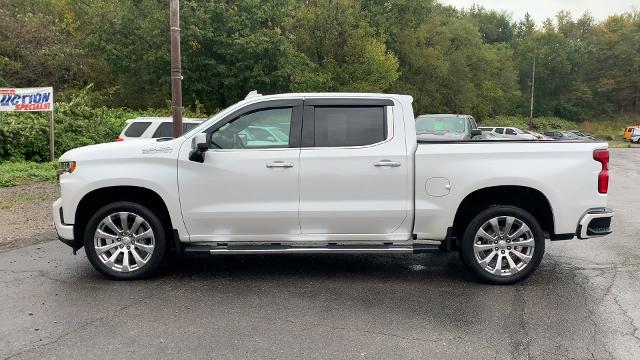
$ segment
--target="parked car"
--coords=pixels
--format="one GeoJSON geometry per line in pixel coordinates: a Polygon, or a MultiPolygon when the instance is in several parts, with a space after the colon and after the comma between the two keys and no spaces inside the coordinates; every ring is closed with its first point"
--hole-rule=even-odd
{"type": "Polygon", "coordinates": [[[533,135],[528,134],[521,130],[517,128],[513,127],[480,127],[480,129],[484,131],[488,131],[503,135],[509,138],[515,139],[528,140],[537,140],[533,135]]]}
{"type": "Polygon", "coordinates": [[[475,119],[469,115],[445,114],[429,114],[427,115],[421,115],[417,117],[415,126],[419,140],[430,141],[470,140],[475,136],[482,134],[478,128],[475,119]]]}
{"type": "Polygon", "coordinates": [[[640,129],[640,126],[630,126],[626,128],[625,127],[624,136],[624,140],[629,141],[631,140],[632,135],[636,129],[640,129]]]}
{"type": "Polygon", "coordinates": [[[499,134],[488,131],[482,131],[482,134],[474,137],[473,139],[476,140],[494,140],[498,141],[503,140],[510,140],[509,138],[504,135],[499,134]]]}
{"type": "Polygon", "coordinates": [[[364,253],[416,253],[456,249],[469,269],[481,280],[504,285],[525,279],[535,271],[543,257],[546,236],[553,240],[594,237],[609,234],[613,211],[607,208],[609,154],[606,143],[585,142],[565,143],[532,142],[430,142],[417,139],[411,96],[383,94],[335,94],[308,93],[249,97],[214,116],[197,129],[170,140],[148,139],[88,146],[68,151],[60,157],[60,197],[53,205],[52,212],[56,230],[61,240],[76,251],[84,246],[89,261],[99,272],[116,279],[139,279],[157,272],[169,249],[185,254],[364,253]],[[288,122],[290,130],[286,143],[256,144],[236,139],[251,126],[269,127],[288,122]]]}
{"type": "MultiPolygon", "coordinates": [[[[115,141],[117,142],[142,139],[147,138],[159,138],[172,137],[173,121],[171,117],[140,117],[127,120],[125,126],[120,135],[115,141]]],[[[183,118],[183,132],[188,132],[203,122],[205,119],[183,118]]]]}
{"type": "Polygon", "coordinates": [[[577,136],[579,139],[584,140],[595,140],[595,137],[592,136],[588,134],[582,132],[578,130],[570,130],[569,132],[577,136]]]}
{"type": "Polygon", "coordinates": [[[633,142],[640,144],[640,128],[635,128],[632,133],[631,136],[630,141],[633,142]]]}
{"type": "Polygon", "coordinates": [[[580,140],[577,135],[574,134],[570,132],[564,131],[546,131],[545,130],[544,135],[549,137],[555,140],[568,140],[575,141],[580,140]]]}
{"type": "Polygon", "coordinates": [[[541,141],[549,141],[554,140],[554,139],[545,135],[535,132],[527,130],[524,130],[524,132],[533,136],[538,140],[541,141]]]}

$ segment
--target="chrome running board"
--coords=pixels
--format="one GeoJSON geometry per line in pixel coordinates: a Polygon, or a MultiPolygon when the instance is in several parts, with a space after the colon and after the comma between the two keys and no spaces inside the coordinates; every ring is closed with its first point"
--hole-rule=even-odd
{"type": "Polygon", "coordinates": [[[211,246],[205,245],[185,245],[184,250],[185,254],[209,254],[213,255],[222,254],[312,254],[318,253],[325,254],[387,254],[392,253],[407,254],[435,252],[440,250],[438,246],[429,244],[395,245],[391,244],[375,245],[344,245],[332,244],[320,246],[285,245],[274,243],[276,244],[244,245],[215,245],[211,246]]]}

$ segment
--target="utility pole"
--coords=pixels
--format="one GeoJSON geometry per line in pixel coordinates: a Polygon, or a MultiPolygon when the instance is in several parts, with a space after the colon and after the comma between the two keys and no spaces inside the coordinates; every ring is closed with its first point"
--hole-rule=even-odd
{"type": "Polygon", "coordinates": [[[182,97],[181,82],[182,78],[181,69],[180,32],[179,7],[179,0],[170,0],[170,27],[171,49],[171,81],[172,103],[173,131],[173,136],[178,137],[182,135],[182,97]]]}
{"type": "Polygon", "coordinates": [[[533,113],[534,99],[535,81],[536,61],[536,57],[534,53],[533,65],[532,70],[532,78],[531,91],[530,110],[530,114],[529,118],[530,124],[530,128],[533,128],[533,113]]]}

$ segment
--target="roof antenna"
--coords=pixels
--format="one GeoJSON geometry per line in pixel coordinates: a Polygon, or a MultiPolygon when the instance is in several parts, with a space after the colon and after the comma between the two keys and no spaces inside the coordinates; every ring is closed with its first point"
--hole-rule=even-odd
{"type": "Polygon", "coordinates": [[[260,94],[256,91],[258,90],[254,90],[250,92],[249,92],[245,98],[245,100],[248,99],[255,97],[262,96],[262,94],[260,94]]]}

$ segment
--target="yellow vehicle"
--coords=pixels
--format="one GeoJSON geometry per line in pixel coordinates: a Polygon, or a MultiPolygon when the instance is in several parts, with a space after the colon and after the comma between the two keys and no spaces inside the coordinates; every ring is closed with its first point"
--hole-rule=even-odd
{"type": "Polygon", "coordinates": [[[640,131],[640,126],[628,126],[630,127],[626,127],[624,133],[624,140],[627,141],[631,141],[631,138],[634,133],[634,128],[636,132],[636,133],[640,131]]]}

